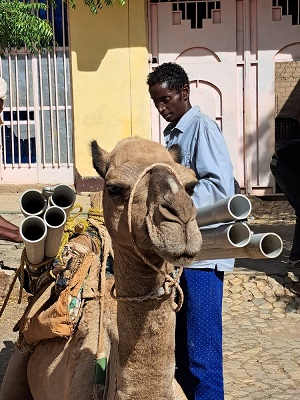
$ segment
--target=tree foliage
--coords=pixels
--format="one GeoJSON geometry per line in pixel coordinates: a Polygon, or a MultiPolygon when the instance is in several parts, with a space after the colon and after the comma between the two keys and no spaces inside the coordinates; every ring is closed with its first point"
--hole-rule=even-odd
{"type": "MultiPolygon", "coordinates": [[[[53,48],[53,30],[51,25],[47,20],[40,18],[38,12],[41,10],[47,11],[48,5],[41,3],[36,3],[29,0],[19,1],[21,0],[0,0],[0,57],[4,56],[6,50],[10,51],[14,47],[18,49],[25,46],[29,52],[35,54],[39,51],[45,51],[53,48]]],[[[103,7],[103,3],[107,6],[112,6],[115,1],[121,5],[125,5],[125,0],[74,0],[69,0],[71,8],[76,9],[76,1],[83,1],[93,14],[97,14],[99,10],[103,7]]],[[[55,7],[55,0],[48,0],[49,3],[55,7]]]]}
{"type": "MultiPolygon", "coordinates": [[[[99,0],[83,0],[86,6],[87,5],[90,9],[90,10],[93,14],[97,14],[100,8],[101,9],[103,6],[103,1],[99,0]]],[[[115,1],[116,0],[104,0],[105,5],[108,6],[112,6],[115,1]]],[[[76,7],[76,1],[74,0],[70,0],[70,2],[71,8],[75,9],[76,7]]],[[[125,5],[125,0],[117,0],[118,2],[121,6],[125,5]]],[[[76,0],[78,1],[80,0],[76,0]]]]}
{"type": "Polygon", "coordinates": [[[24,2],[17,0],[0,0],[0,56],[4,55],[6,48],[9,52],[13,46],[19,49],[25,46],[31,53],[36,53],[40,50],[46,50],[50,48],[53,38],[53,33],[52,28],[48,21],[43,19],[39,18],[37,14],[39,10],[47,10],[47,5],[40,3],[32,3],[28,0],[24,2]]]}

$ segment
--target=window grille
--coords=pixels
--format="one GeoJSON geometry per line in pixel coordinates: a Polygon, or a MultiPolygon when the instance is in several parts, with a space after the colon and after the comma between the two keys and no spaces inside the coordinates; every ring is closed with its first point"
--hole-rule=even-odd
{"type": "Polygon", "coordinates": [[[150,2],[151,4],[168,2],[166,3],[173,3],[173,12],[181,12],[181,16],[182,20],[191,20],[191,29],[201,29],[203,26],[203,20],[213,18],[212,14],[214,10],[221,10],[221,1],[201,0],[151,0],[150,2]]]}
{"type": "Polygon", "coordinates": [[[281,15],[284,16],[291,16],[292,18],[292,25],[300,25],[300,0],[273,0],[273,10],[277,8],[281,9],[281,15]]]}

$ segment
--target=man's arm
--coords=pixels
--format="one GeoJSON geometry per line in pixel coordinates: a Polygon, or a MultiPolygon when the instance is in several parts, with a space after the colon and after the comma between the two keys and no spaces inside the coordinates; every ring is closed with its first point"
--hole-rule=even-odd
{"type": "Polygon", "coordinates": [[[213,121],[209,119],[206,120],[199,125],[198,139],[195,148],[195,157],[196,173],[199,179],[199,182],[194,189],[193,200],[197,208],[212,204],[221,199],[234,195],[234,182],[232,166],[226,144],[223,136],[217,124],[213,121]]]}

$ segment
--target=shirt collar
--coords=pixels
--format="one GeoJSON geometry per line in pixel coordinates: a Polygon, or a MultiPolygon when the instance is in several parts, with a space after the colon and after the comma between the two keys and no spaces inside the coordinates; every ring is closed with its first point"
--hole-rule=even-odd
{"type": "Polygon", "coordinates": [[[174,129],[179,130],[177,131],[183,132],[185,131],[190,122],[194,117],[200,110],[200,107],[198,106],[194,106],[188,110],[180,119],[175,126],[171,126],[173,125],[171,124],[168,125],[166,130],[173,132],[174,132],[174,129]]]}
{"type": "Polygon", "coordinates": [[[168,144],[170,137],[179,133],[184,133],[188,126],[190,122],[194,117],[200,110],[200,108],[198,105],[194,106],[184,114],[175,126],[173,128],[171,123],[166,127],[164,131],[165,143],[168,144]]]}
{"type": "Polygon", "coordinates": [[[196,106],[194,106],[184,114],[173,129],[175,128],[182,132],[184,132],[188,126],[190,122],[194,117],[200,110],[200,108],[197,104],[196,106]]]}

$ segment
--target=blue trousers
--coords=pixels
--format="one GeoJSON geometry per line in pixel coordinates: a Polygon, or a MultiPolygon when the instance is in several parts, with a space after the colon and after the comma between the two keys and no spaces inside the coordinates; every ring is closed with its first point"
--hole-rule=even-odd
{"type": "Polygon", "coordinates": [[[293,170],[284,164],[280,162],[276,165],[270,165],[271,171],[276,181],[282,190],[291,206],[292,206],[295,212],[296,219],[294,229],[293,244],[291,249],[289,258],[294,261],[299,260],[300,258],[300,176],[299,172],[293,170]]]}
{"type": "Polygon", "coordinates": [[[223,288],[224,272],[210,269],[190,269],[186,268],[183,272],[180,283],[184,293],[184,301],[182,309],[177,313],[176,326],[176,369],[175,376],[187,396],[188,400],[224,400],[222,344],[222,310],[223,288]]]}

